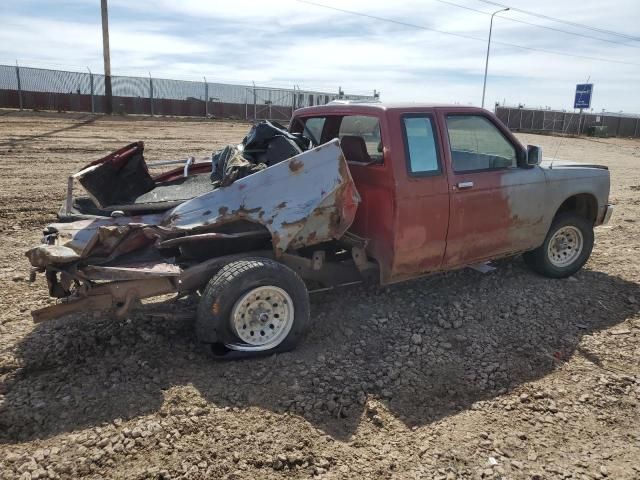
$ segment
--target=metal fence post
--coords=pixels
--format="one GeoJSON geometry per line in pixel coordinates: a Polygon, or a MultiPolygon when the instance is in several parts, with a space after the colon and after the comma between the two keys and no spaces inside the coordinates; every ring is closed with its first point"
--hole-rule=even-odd
{"type": "Polygon", "coordinates": [[[581,107],[579,110],[578,124],[577,135],[581,137],[582,131],[583,114],[583,110],[581,107]]]}
{"type": "Polygon", "coordinates": [[[21,85],[20,73],[18,63],[16,60],[16,67],[17,88],[18,90],[19,108],[21,112],[23,109],[23,101],[21,85]]]}
{"type": "Polygon", "coordinates": [[[150,72],[149,75],[149,88],[150,108],[150,112],[151,116],[154,116],[154,112],[153,101],[154,98],[153,93],[153,83],[152,78],[150,72]]]}
{"type": "Polygon", "coordinates": [[[640,121],[640,118],[637,118],[636,121],[636,123],[634,131],[634,137],[638,137],[638,129],[640,121]]]}
{"type": "Polygon", "coordinates": [[[93,75],[88,66],[87,69],[89,71],[90,89],[91,109],[91,113],[95,113],[94,92],[94,82],[93,75]]]}
{"type": "Polygon", "coordinates": [[[534,125],[535,115],[536,111],[534,110],[530,111],[532,112],[531,127],[531,131],[535,130],[534,129],[534,125]]]}
{"type": "Polygon", "coordinates": [[[522,108],[518,109],[520,110],[519,127],[518,130],[521,131],[522,129],[522,124],[523,110],[522,108]]]}
{"type": "Polygon", "coordinates": [[[209,100],[208,91],[208,84],[205,76],[203,76],[204,81],[204,85],[205,107],[205,117],[208,117],[208,104],[209,100]]]}
{"type": "Polygon", "coordinates": [[[256,103],[256,91],[255,82],[251,82],[253,83],[253,110],[254,110],[253,115],[253,119],[255,122],[257,115],[257,113],[256,108],[257,110],[256,103]]]}
{"type": "Polygon", "coordinates": [[[292,112],[295,111],[296,97],[296,87],[294,84],[292,94],[292,112]]]}

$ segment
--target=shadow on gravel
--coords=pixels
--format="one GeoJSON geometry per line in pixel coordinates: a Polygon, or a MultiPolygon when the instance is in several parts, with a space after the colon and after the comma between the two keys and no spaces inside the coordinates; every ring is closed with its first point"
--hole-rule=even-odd
{"type": "Polygon", "coordinates": [[[294,352],[260,359],[234,362],[213,362],[198,348],[192,333],[194,303],[147,306],[122,323],[103,315],[89,320],[66,318],[38,326],[16,348],[17,365],[0,372],[0,392],[5,396],[0,406],[0,442],[9,443],[30,440],[148,414],[194,416],[193,391],[174,387],[193,385],[211,407],[257,407],[296,414],[337,439],[348,439],[366,416],[373,417],[376,412],[366,409],[366,399],[378,398],[392,414],[408,425],[423,425],[471,407],[474,402],[489,399],[549,373],[574,354],[581,337],[618,324],[640,311],[640,285],[599,272],[583,271],[574,279],[550,280],[529,273],[520,259],[500,262],[498,271],[483,275],[473,271],[455,272],[385,288],[354,288],[316,297],[312,301],[313,328],[305,342],[294,352]]]}

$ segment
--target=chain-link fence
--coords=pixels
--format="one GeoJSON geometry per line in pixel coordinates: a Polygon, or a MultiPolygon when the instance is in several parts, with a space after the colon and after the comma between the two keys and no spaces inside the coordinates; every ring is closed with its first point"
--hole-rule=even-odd
{"type": "Polygon", "coordinates": [[[495,112],[499,119],[512,130],[516,131],[538,133],[558,133],[575,135],[582,134],[600,134],[604,136],[627,137],[633,137],[640,138],[640,116],[625,116],[621,115],[585,113],[581,114],[573,112],[519,108],[513,107],[496,107],[495,112]]]}
{"type": "MultiPolygon", "coordinates": [[[[351,95],[294,89],[283,89],[255,86],[175,80],[144,77],[111,76],[113,113],[170,116],[207,116],[242,119],[269,119],[288,120],[296,108],[327,103],[338,98],[364,100],[373,99],[373,96],[351,95]]],[[[16,66],[0,65],[0,108],[88,112],[103,113],[107,111],[104,75],[16,66]]]]}

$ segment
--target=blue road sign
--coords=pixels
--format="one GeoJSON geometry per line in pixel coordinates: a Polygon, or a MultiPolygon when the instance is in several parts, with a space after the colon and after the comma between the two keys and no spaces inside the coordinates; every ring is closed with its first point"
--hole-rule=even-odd
{"type": "Polygon", "coordinates": [[[593,84],[577,84],[576,87],[574,103],[574,109],[586,109],[590,108],[591,100],[593,89],[593,84]]]}

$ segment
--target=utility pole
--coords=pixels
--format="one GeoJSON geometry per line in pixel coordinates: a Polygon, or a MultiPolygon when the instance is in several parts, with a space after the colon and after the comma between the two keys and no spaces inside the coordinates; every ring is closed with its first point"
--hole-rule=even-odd
{"type": "Polygon", "coordinates": [[[102,25],[103,47],[104,69],[105,101],[105,113],[111,115],[113,110],[112,103],[112,89],[111,80],[110,59],[109,42],[108,19],[108,11],[107,0],[101,0],[101,11],[102,25]]]}
{"type": "Polygon", "coordinates": [[[485,67],[484,77],[482,98],[482,102],[481,107],[484,108],[485,100],[486,86],[488,67],[489,60],[491,39],[492,31],[492,27],[494,16],[498,13],[510,10],[510,8],[505,8],[494,12],[491,16],[489,34],[488,41],[486,58],[485,67]]]}

